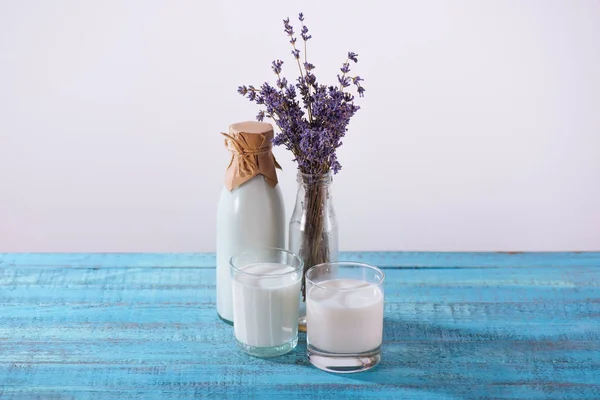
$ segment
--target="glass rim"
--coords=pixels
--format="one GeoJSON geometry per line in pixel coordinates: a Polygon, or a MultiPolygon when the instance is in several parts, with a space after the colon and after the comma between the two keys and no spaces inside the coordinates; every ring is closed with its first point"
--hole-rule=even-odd
{"type": "Polygon", "coordinates": [[[318,184],[330,184],[333,180],[333,172],[334,171],[330,170],[324,173],[318,173],[314,174],[310,173],[305,173],[298,169],[297,176],[297,181],[305,184],[309,183],[318,184]]]}
{"type": "Polygon", "coordinates": [[[331,169],[325,172],[315,173],[309,173],[301,172],[303,171],[299,168],[297,168],[297,171],[298,175],[309,177],[313,176],[314,177],[318,177],[322,176],[322,177],[326,176],[330,176],[333,175],[333,171],[331,169]]]}
{"type": "Polygon", "coordinates": [[[305,280],[311,284],[325,290],[342,291],[350,291],[355,290],[360,288],[334,288],[323,286],[317,283],[312,280],[307,276],[311,270],[321,267],[329,265],[330,266],[341,266],[345,265],[355,267],[360,267],[372,270],[381,275],[381,280],[378,282],[374,282],[364,281],[370,284],[365,286],[361,286],[360,289],[373,287],[382,285],[385,280],[385,273],[379,268],[373,265],[365,263],[350,261],[338,261],[334,262],[327,262],[315,265],[311,267],[306,271],[305,276],[305,280]]]}
{"type": "MultiPolygon", "coordinates": [[[[279,278],[303,270],[304,264],[304,260],[298,255],[288,250],[276,247],[265,247],[258,250],[251,251],[253,250],[245,251],[233,255],[229,260],[230,269],[234,270],[236,274],[237,273],[243,274],[249,276],[271,278],[279,278]],[[298,261],[298,266],[294,267],[286,263],[287,266],[294,268],[292,271],[283,272],[279,273],[265,274],[246,272],[240,269],[244,267],[239,267],[239,268],[234,265],[234,258],[241,257],[245,255],[255,254],[261,251],[272,251],[285,254],[288,256],[292,256],[292,258],[298,261]]],[[[260,261],[256,261],[252,263],[262,263],[260,261]]],[[[249,264],[245,264],[244,266],[251,265],[249,264]]],[[[269,262],[267,261],[261,261],[263,262],[269,262]]]]}

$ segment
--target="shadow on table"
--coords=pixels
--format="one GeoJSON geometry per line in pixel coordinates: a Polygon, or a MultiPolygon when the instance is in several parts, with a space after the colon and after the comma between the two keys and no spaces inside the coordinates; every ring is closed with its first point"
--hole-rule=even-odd
{"type": "Polygon", "coordinates": [[[295,350],[285,355],[277,357],[271,358],[268,361],[279,364],[294,365],[301,365],[313,368],[307,358],[306,337],[306,333],[299,331],[298,344],[295,350]]]}
{"type": "Polygon", "coordinates": [[[506,395],[506,391],[502,387],[494,386],[505,378],[509,379],[517,371],[498,362],[498,343],[493,341],[500,338],[487,337],[485,341],[470,342],[474,332],[468,330],[410,321],[385,318],[384,323],[384,345],[382,349],[382,361],[375,369],[361,373],[343,375],[345,379],[407,388],[459,398],[482,398],[506,395]],[[493,352],[497,356],[490,358],[493,352]]]}
{"type": "MultiPolygon", "coordinates": [[[[384,324],[385,337],[381,363],[372,370],[360,373],[343,375],[346,379],[414,389],[460,398],[517,398],[528,397],[552,398],[553,396],[579,393],[596,390],[595,385],[579,384],[556,381],[553,375],[555,353],[548,352],[543,367],[536,366],[533,362],[536,357],[535,338],[506,336],[492,332],[488,329],[478,330],[460,328],[396,319],[385,319],[384,324]]],[[[548,350],[554,351],[551,343],[548,350]]]]}
{"type": "MultiPolygon", "coordinates": [[[[594,399],[600,388],[587,377],[578,377],[561,367],[570,367],[565,363],[570,357],[569,345],[577,347],[556,330],[549,334],[544,326],[537,325],[533,328],[524,326],[522,332],[517,331],[505,334],[484,325],[480,329],[460,327],[453,323],[446,325],[419,321],[385,318],[384,323],[384,344],[381,364],[369,371],[352,374],[333,374],[344,380],[367,382],[373,384],[408,389],[450,398],[549,398],[573,395],[594,399]]],[[[312,367],[306,357],[306,334],[301,334],[296,352],[271,360],[276,363],[312,367]]],[[[570,340],[584,340],[585,333],[581,332],[577,335],[570,333],[570,340]]]]}

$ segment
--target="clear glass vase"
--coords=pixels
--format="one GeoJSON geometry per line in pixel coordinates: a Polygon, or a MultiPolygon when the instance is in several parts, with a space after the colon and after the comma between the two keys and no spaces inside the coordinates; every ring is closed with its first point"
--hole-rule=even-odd
{"type": "Polygon", "coordinates": [[[302,279],[301,294],[299,329],[306,332],[305,279],[304,275],[309,268],[318,264],[337,261],[339,244],[338,233],[338,225],[332,200],[331,190],[332,174],[330,173],[316,175],[299,173],[297,178],[298,187],[295,206],[289,225],[289,250],[302,258],[304,262],[304,271],[302,279]]]}

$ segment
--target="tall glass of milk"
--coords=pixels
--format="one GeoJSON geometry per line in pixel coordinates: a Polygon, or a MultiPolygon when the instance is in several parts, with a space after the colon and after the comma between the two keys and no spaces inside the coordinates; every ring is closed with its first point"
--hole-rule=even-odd
{"type": "Polygon", "coordinates": [[[381,270],[374,266],[351,262],[335,262],[316,265],[309,269],[306,274],[307,349],[308,357],[313,366],[330,372],[345,373],[358,372],[373,368],[380,362],[383,333],[384,293],[383,284],[385,276],[381,270]]]}
{"type": "Polygon", "coordinates": [[[298,327],[300,292],[304,264],[301,258],[295,254],[279,248],[265,248],[241,253],[232,257],[230,263],[232,282],[233,314],[234,331],[238,347],[248,354],[259,357],[274,357],[290,352],[296,347],[298,340],[298,327]]]}

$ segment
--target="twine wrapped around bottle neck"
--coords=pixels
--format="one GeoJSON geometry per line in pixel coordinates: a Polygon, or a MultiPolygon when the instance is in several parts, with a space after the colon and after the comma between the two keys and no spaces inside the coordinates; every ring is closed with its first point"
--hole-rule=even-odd
{"type": "Polygon", "coordinates": [[[271,125],[267,123],[251,122],[244,122],[231,125],[229,134],[221,133],[225,138],[225,146],[232,154],[232,156],[226,172],[225,183],[226,187],[231,191],[259,174],[263,175],[268,184],[272,187],[276,186],[278,182],[276,168],[281,169],[280,165],[276,161],[271,151],[272,147],[271,141],[273,137],[273,130],[271,125]]]}

